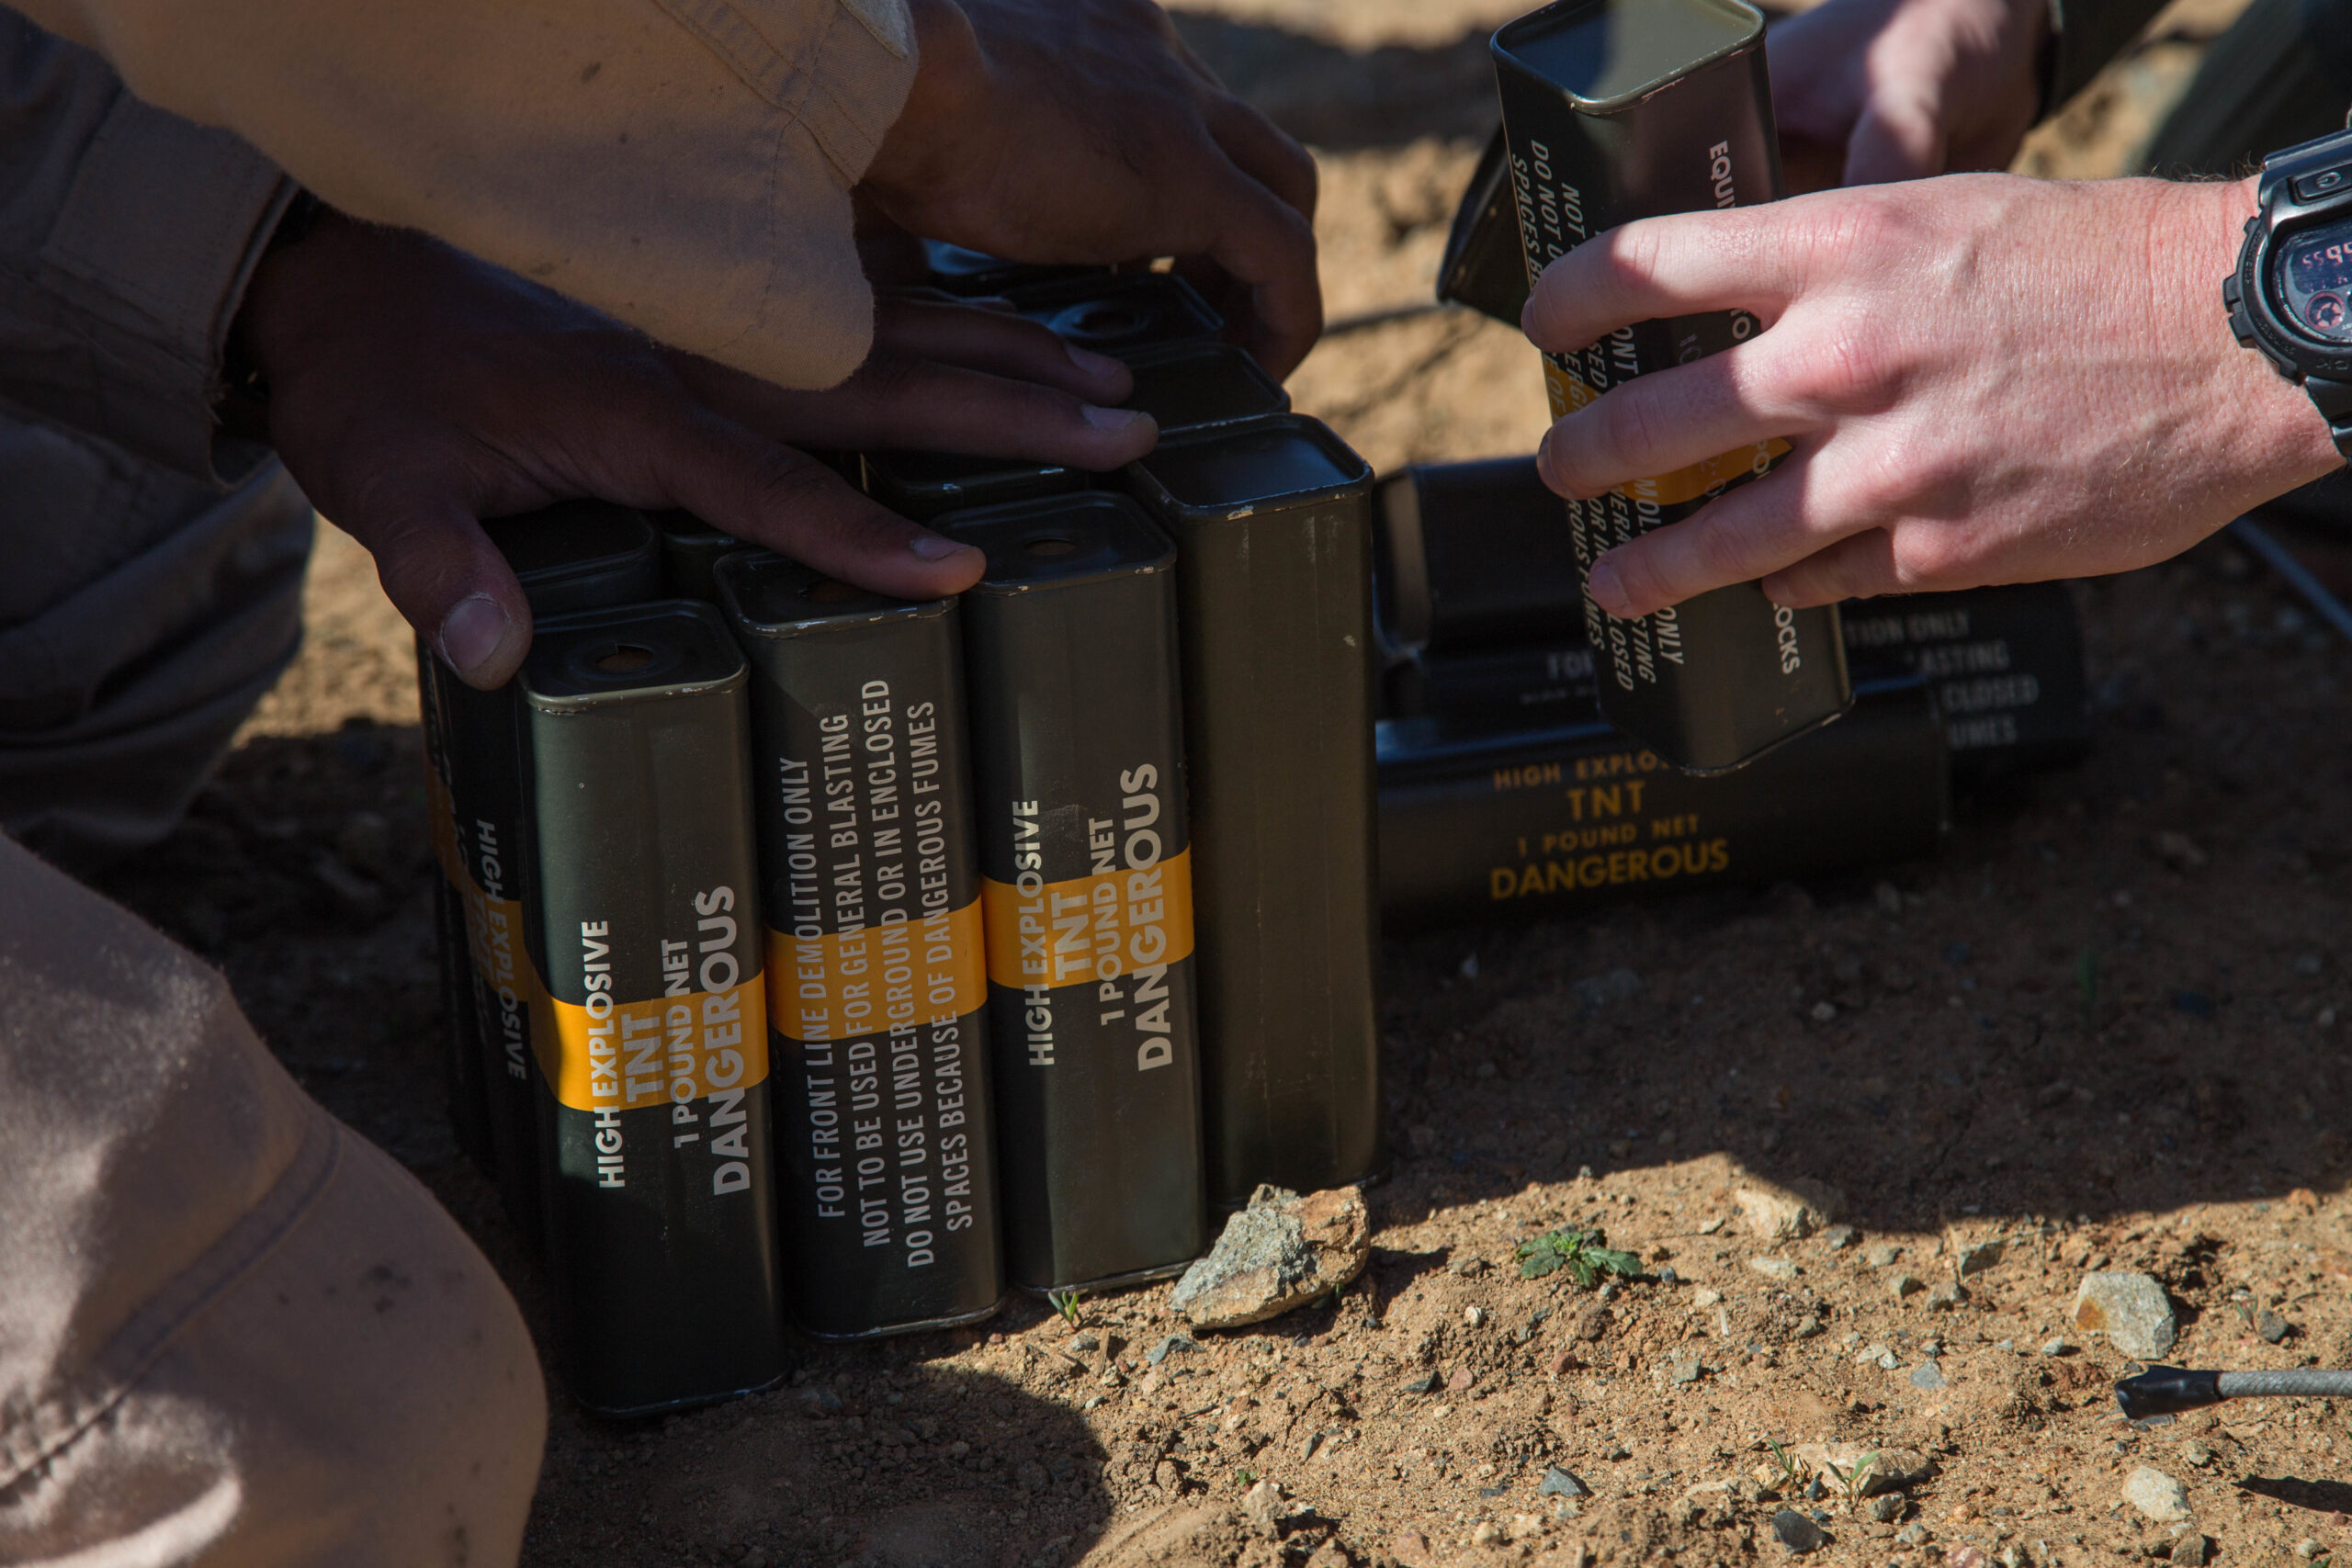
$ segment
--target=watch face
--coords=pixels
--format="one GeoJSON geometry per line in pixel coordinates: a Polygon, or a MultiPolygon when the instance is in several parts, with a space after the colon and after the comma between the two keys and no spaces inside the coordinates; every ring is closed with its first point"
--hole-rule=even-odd
{"type": "Polygon", "coordinates": [[[2331,344],[2352,344],[2352,217],[2312,228],[2295,230],[2279,240],[2275,265],[2277,294],[2283,313],[2291,325],[2309,337],[2331,344]]]}

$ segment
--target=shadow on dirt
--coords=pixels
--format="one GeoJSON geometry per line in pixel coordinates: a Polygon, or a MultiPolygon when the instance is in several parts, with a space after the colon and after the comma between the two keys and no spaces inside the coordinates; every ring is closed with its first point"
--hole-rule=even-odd
{"type": "Polygon", "coordinates": [[[1288,133],[1315,147],[1336,151],[1396,146],[1427,137],[1484,141],[1498,121],[1494,73],[1485,28],[1435,49],[1391,45],[1359,51],[1274,26],[1179,11],[1172,16],[1178,33],[1234,93],[1266,114],[1288,133]]]}

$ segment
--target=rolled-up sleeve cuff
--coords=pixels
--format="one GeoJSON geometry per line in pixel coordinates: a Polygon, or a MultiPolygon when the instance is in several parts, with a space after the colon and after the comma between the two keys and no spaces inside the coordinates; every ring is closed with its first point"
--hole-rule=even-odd
{"type": "Polygon", "coordinates": [[[76,167],[69,192],[37,260],[36,285],[55,297],[75,327],[62,352],[7,368],[21,388],[27,376],[44,385],[24,389],[45,413],[107,436],[134,452],[198,477],[231,483],[254,455],[227,443],[216,451],[214,410],[226,337],[261,251],[295,188],[280,169],[232,133],[204,128],[124,94],[111,105],[76,167]]]}

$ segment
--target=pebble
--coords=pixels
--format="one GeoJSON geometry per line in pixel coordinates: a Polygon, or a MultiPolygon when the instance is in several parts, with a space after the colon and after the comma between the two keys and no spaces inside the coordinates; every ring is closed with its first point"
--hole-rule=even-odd
{"type": "Polygon", "coordinates": [[[1906,1501],[1900,1494],[1885,1493],[1871,1498],[1865,1508],[1874,1521],[1883,1524],[1892,1524],[1900,1518],[1906,1506],[1906,1501]]]}
{"type": "Polygon", "coordinates": [[[1755,1272],[1775,1280],[1792,1280],[1797,1277],[1799,1269],[1795,1262],[1784,1258],[1767,1257],[1750,1257],[1749,1266],[1755,1272]]]}
{"type": "Polygon", "coordinates": [[[2212,1544],[2210,1538],[2192,1529],[2175,1540],[2169,1554],[2174,1568],[2205,1568],[2211,1555],[2212,1544]]]}
{"type": "Polygon", "coordinates": [[[1476,1382],[1476,1374],[1466,1367],[1458,1367],[1448,1374],[1444,1382],[1444,1387],[1448,1392],[1457,1393],[1466,1392],[1476,1382]]]}
{"type": "Polygon", "coordinates": [[[1474,1330],[1482,1327],[1487,1318],[1486,1309],[1474,1305],[1465,1308],[1464,1316],[1466,1326],[1474,1330]]]}
{"type": "Polygon", "coordinates": [[[1185,1271],[1170,1298],[1170,1306],[1200,1327],[1230,1327],[1261,1322],[1318,1299],[1360,1275],[1370,1257],[1370,1228],[1362,1192],[1350,1187],[1305,1195],[1261,1184],[1253,1194],[1248,1207],[1230,1217],[1212,1250],[1185,1271]]]}
{"type": "Polygon", "coordinates": [[[1696,1383],[1703,1374],[1704,1369],[1701,1361],[1695,1357],[1679,1357],[1672,1361],[1669,1371],[1669,1382],[1677,1386],[1696,1383]]]}
{"type": "Polygon", "coordinates": [[[2142,1360],[2157,1360],[2170,1350],[2177,1337],[2177,1322],[2161,1283],[2146,1273],[2115,1271],[2088,1273],[2082,1280],[2069,1315],[2075,1327],[2085,1332],[2104,1332],[2119,1352],[2142,1360]]]}
{"type": "Polygon", "coordinates": [[[1925,1303],[1931,1312],[1954,1309],[1968,1299],[1968,1292],[1954,1280],[1939,1281],[1928,1292],[1925,1303]]]}
{"type": "Polygon", "coordinates": [[[2290,1325],[2282,1315],[2273,1310],[2267,1309],[2260,1313],[2256,1320],[2256,1331],[2265,1341],[2274,1345],[2280,1343],[2290,1332],[2290,1325]]]}
{"type": "Polygon", "coordinates": [[[1390,1553],[1407,1568],[1420,1568],[1431,1560],[1430,1544],[1425,1535],[1419,1531],[1409,1530],[1398,1533],[1390,1542],[1390,1553]]]}
{"type": "Polygon", "coordinates": [[[1912,1386],[1923,1390],[1937,1390],[1946,1387],[1946,1380],[1939,1365],[1931,1360],[1923,1362],[1913,1370],[1909,1380],[1912,1386]]]}
{"type": "Polygon", "coordinates": [[[1691,1299],[1693,1309],[1702,1309],[1713,1307],[1721,1303],[1724,1299],[1721,1292],[1710,1288],[1702,1287],[1694,1292],[1691,1299]]]}
{"type": "Polygon", "coordinates": [[[1591,1495],[1589,1487],[1572,1472],[1562,1467],[1551,1466],[1546,1469],[1539,1487],[1539,1495],[1549,1496],[1580,1497],[1591,1495]]]}
{"type": "Polygon", "coordinates": [[[1482,1520],[1475,1529],[1472,1538],[1473,1543],[1481,1546],[1494,1545],[1503,1540],[1505,1532],[1494,1520],[1482,1520]]]}
{"type": "Polygon", "coordinates": [[[1244,1495],[1240,1507],[1246,1518],[1261,1534],[1271,1536],[1277,1532],[1277,1522],[1282,1511],[1282,1495],[1280,1486],[1271,1479],[1257,1481],[1244,1495]]]}
{"type": "Polygon", "coordinates": [[[1161,1338],[1146,1352],[1146,1359],[1152,1366],[1158,1367],[1172,1353],[1195,1351],[1199,1348],[1197,1342],[1184,1336],[1170,1334],[1161,1338]]]}
{"type": "Polygon", "coordinates": [[[2188,1518],[2189,1511],[2187,1490],[2183,1483],[2152,1466],[2142,1466],[2134,1469],[2125,1483],[2125,1498],[2143,1515],[2159,1523],[2173,1523],[2188,1518]]]}
{"type": "Polygon", "coordinates": [[[2201,1467],[2211,1462],[2212,1456],[2211,1450],[2200,1440],[2192,1438],[2179,1445],[2178,1452],[2185,1462],[2196,1467],[2201,1467]]]}
{"type": "Polygon", "coordinates": [[[1896,1533],[1895,1539],[1899,1543],[1908,1546],[1916,1546],[1923,1544],[1930,1538],[1930,1533],[1925,1526],[1917,1521],[1905,1526],[1896,1533]]]}
{"type": "Polygon", "coordinates": [[[1792,1331],[1793,1337],[1800,1339],[1816,1337],[1824,1332],[1824,1325],[1817,1314],[1809,1314],[1797,1324],[1792,1331]]]}
{"type": "Polygon", "coordinates": [[[1844,1194],[1838,1190],[1813,1182],[1737,1188],[1732,1195],[1750,1230],[1770,1240],[1800,1239],[1816,1233],[1839,1217],[1847,1206],[1844,1194]]]}
{"type": "Polygon", "coordinates": [[[1889,1267],[1900,1259],[1903,1255],[1903,1248],[1890,1244],[1881,1243],[1871,1246],[1864,1253],[1864,1262],[1873,1269],[1889,1267]]]}
{"type": "Polygon", "coordinates": [[[2046,1357],[2063,1357],[2075,1354],[2077,1348],[2070,1340],[2062,1336],[2049,1339],[2040,1347],[2039,1353],[2046,1357]]]}
{"type": "Polygon", "coordinates": [[[1907,1273],[1898,1273],[1890,1280],[1891,1292],[1897,1301],[1903,1301],[1923,1290],[1921,1282],[1915,1277],[1907,1273]]]}
{"type": "Polygon", "coordinates": [[[1775,1539],[1791,1552],[1798,1554],[1809,1553],[1826,1543],[1826,1534],[1815,1520],[1793,1509],[1782,1509],[1772,1517],[1771,1527],[1775,1539]]]}
{"type": "Polygon", "coordinates": [[[1064,1350],[1074,1356],[1082,1356],[1099,1348],[1102,1341],[1095,1334],[1081,1332],[1073,1336],[1064,1343],[1064,1350]]]}
{"type": "Polygon", "coordinates": [[[2000,1240],[1990,1240],[1964,1248],[1958,1257],[1956,1272],[1962,1279],[1987,1270],[1999,1263],[2005,1255],[2005,1243],[2000,1240]]]}
{"type": "Polygon", "coordinates": [[[1613,1445],[1603,1452],[1602,1457],[1605,1461],[1617,1461],[1627,1460],[1632,1457],[1630,1450],[1621,1444],[1613,1445]]]}
{"type": "Polygon", "coordinates": [[[1440,1381],[1436,1372],[1430,1372],[1408,1382],[1403,1385],[1405,1393],[1415,1394],[1430,1394],[1438,1388],[1440,1381]]]}
{"type": "Polygon", "coordinates": [[[1826,1247],[1832,1251],[1843,1250],[1855,1245],[1859,1239],[1859,1233],[1852,1225],[1835,1224],[1826,1227],[1820,1235],[1826,1247]]]}
{"type": "Polygon", "coordinates": [[[1838,1010],[1835,1004],[1826,999],[1814,1004],[1810,1010],[1810,1017],[1816,1022],[1826,1022],[1834,1021],[1838,1016],[1838,1010]]]}

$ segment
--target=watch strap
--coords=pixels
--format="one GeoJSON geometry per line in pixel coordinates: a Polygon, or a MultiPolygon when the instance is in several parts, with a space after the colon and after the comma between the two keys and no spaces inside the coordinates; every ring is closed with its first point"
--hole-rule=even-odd
{"type": "Polygon", "coordinates": [[[2305,378],[2303,384],[2305,389],[2326,421],[2337,450],[2348,461],[2352,461],[2352,382],[2329,380],[2317,378],[2305,378]]]}

